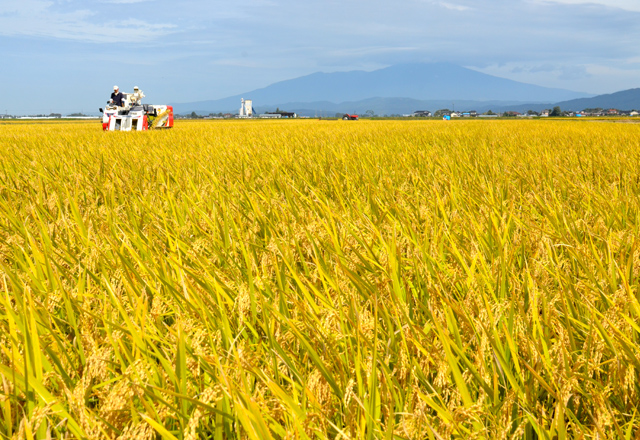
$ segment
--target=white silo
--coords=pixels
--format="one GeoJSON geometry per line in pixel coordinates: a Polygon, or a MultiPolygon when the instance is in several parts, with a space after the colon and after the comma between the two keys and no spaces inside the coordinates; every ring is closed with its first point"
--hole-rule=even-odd
{"type": "Polygon", "coordinates": [[[239,114],[239,117],[243,117],[245,118],[252,117],[253,113],[252,100],[244,100],[242,97],[241,102],[241,106],[239,114]]]}

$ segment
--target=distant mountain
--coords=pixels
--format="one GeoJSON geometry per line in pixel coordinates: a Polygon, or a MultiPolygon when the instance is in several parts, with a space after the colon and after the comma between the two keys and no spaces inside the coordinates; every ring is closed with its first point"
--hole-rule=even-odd
{"type": "MultiPolygon", "coordinates": [[[[332,103],[357,102],[373,98],[404,98],[426,101],[506,101],[515,103],[536,102],[554,102],[589,97],[593,95],[566,90],[542,87],[510,80],[489,75],[448,63],[427,63],[423,64],[402,64],[370,72],[360,71],[325,73],[317,73],[276,83],[264,88],[223,99],[179,104],[174,104],[175,113],[235,111],[239,110],[241,98],[252,99],[255,107],[273,106],[282,103],[306,103],[325,102],[332,103]]],[[[405,112],[414,111],[408,107],[405,112]]]]}
{"type": "Polygon", "coordinates": [[[558,106],[564,111],[578,111],[596,108],[608,109],[612,108],[620,110],[640,110],[640,87],[608,94],[604,94],[588,98],[577,99],[552,103],[525,103],[513,105],[503,108],[499,108],[499,111],[511,111],[524,112],[528,110],[540,111],[558,106]]]}
{"type": "Polygon", "coordinates": [[[600,95],[590,98],[575,99],[567,101],[559,102],[555,105],[560,106],[562,110],[579,111],[588,108],[604,108],[602,109],[614,108],[620,110],[625,110],[640,109],[640,87],[609,94],[600,95]]]}

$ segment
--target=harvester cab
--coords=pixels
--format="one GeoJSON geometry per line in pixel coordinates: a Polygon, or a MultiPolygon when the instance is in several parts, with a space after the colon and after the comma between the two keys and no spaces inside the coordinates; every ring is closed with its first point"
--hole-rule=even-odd
{"type": "Polygon", "coordinates": [[[123,94],[124,96],[122,107],[109,102],[103,111],[101,107],[99,112],[103,113],[102,124],[104,131],[145,131],[151,129],[172,128],[174,123],[173,106],[142,104],[141,99],[144,95],[140,94],[123,94]]]}

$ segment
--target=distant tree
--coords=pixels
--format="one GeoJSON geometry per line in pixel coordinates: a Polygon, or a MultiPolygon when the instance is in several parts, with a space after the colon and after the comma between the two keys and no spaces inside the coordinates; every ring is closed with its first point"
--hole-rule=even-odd
{"type": "Polygon", "coordinates": [[[436,111],[434,115],[436,117],[441,117],[446,115],[450,115],[452,113],[451,110],[447,109],[440,109],[436,111]]]}
{"type": "Polygon", "coordinates": [[[337,113],[336,112],[335,117],[340,118],[342,118],[344,114],[342,113],[337,113]]]}
{"type": "Polygon", "coordinates": [[[555,106],[551,112],[550,115],[551,117],[555,117],[562,116],[562,111],[560,107],[559,106],[555,106]]]}
{"type": "Polygon", "coordinates": [[[367,110],[365,113],[365,114],[367,117],[371,117],[375,116],[375,112],[372,110],[367,110]]]}
{"type": "Polygon", "coordinates": [[[491,109],[486,112],[482,114],[486,115],[495,115],[495,114],[491,109]]]}

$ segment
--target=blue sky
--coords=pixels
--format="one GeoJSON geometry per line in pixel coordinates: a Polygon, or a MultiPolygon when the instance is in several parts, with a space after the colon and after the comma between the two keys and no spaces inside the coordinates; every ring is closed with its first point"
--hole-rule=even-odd
{"type": "Polygon", "coordinates": [[[0,0],[0,79],[2,83],[0,113],[95,112],[107,99],[115,83],[124,91],[140,86],[150,103],[186,102],[221,98],[263,87],[274,82],[319,71],[372,70],[397,63],[447,61],[487,73],[529,83],[599,94],[640,87],[640,1],[636,0],[346,0],[310,0],[178,1],[114,0],[94,1],[62,0],[0,0]]]}

